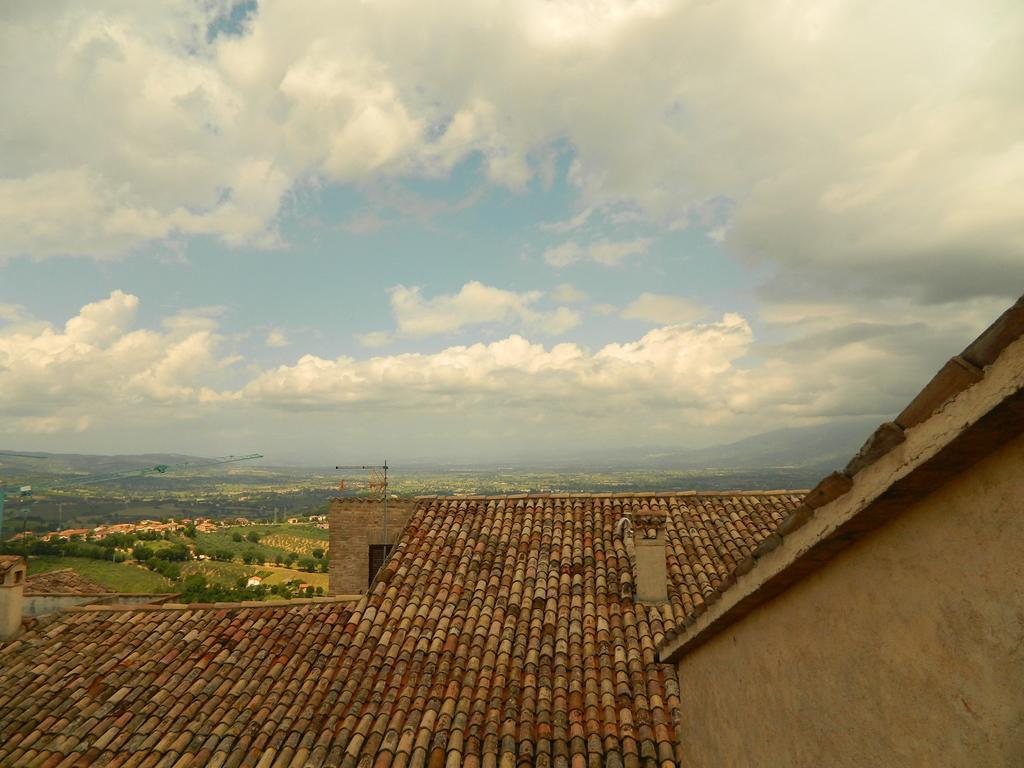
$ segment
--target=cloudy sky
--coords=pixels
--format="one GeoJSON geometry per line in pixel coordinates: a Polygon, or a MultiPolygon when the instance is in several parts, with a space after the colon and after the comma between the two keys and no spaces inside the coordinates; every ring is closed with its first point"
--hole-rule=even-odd
{"type": "Polygon", "coordinates": [[[99,452],[180,451],[206,455],[258,451],[278,461],[482,460],[605,448],[625,454],[641,446],[704,446],[771,429],[862,416],[889,417],[1024,289],[1024,8],[1018,0],[739,2],[728,0],[453,1],[371,0],[362,3],[279,0],[160,3],[7,1],[0,12],[0,448],[99,452]]]}

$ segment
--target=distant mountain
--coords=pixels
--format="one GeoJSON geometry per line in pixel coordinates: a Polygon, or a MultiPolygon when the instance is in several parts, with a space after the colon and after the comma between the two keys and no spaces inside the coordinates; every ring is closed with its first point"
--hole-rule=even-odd
{"type": "MultiPolygon", "coordinates": [[[[809,478],[823,475],[846,464],[883,419],[877,417],[838,421],[818,426],[780,429],[758,434],[735,442],[697,449],[669,446],[653,446],[625,451],[600,447],[567,455],[564,451],[545,453],[541,450],[500,461],[465,462],[395,461],[395,470],[408,475],[435,471],[500,469],[557,471],[644,469],[689,472],[723,470],[731,471],[798,470],[797,476],[809,478]]],[[[0,486],[10,477],[34,478],[86,474],[104,474],[145,468],[158,464],[172,465],[203,460],[199,457],[179,454],[90,455],[86,454],[45,454],[45,460],[13,456],[0,451],[0,486]]],[[[249,467],[261,473],[302,476],[314,471],[313,467],[281,467],[263,462],[247,463],[227,466],[237,469],[249,467]]],[[[315,468],[333,476],[333,468],[315,468]]]]}
{"type": "Polygon", "coordinates": [[[712,476],[717,471],[769,471],[779,474],[818,479],[834,469],[844,467],[885,417],[848,419],[810,427],[785,428],[757,434],[741,440],[698,449],[675,446],[649,446],[630,449],[600,446],[568,452],[563,449],[535,447],[528,453],[520,452],[502,460],[435,462],[428,460],[393,463],[406,472],[433,471],[474,471],[495,468],[510,472],[523,471],[577,472],[581,471],[664,470],[692,473],[707,470],[712,476]]]}
{"type": "MultiPolygon", "coordinates": [[[[31,454],[0,450],[0,487],[8,487],[18,484],[41,484],[72,479],[148,470],[157,465],[166,465],[172,469],[168,474],[151,473],[145,476],[130,475],[125,478],[104,481],[114,486],[136,488],[162,486],[180,486],[194,478],[223,477],[230,474],[233,480],[239,480],[237,468],[251,466],[249,462],[184,468],[182,464],[200,464],[210,459],[183,454],[159,453],[105,455],[52,453],[38,453],[34,459],[31,454]]],[[[260,472],[263,467],[253,467],[253,471],[260,472]]]]}
{"type": "Polygon", "coordinates": [[[707,469],[748,469],[797,468],[827,472],[846,465],[881,421],[877,418],[837,422],[811,427],[779,429],[755,435],[739,441],[707,448],[655,451],[636,459],[638,464],[652,467],[694,470],[707,469]]]}
{"type": "Polygon", "coordinates": [[[18,474],[23,473],[46,475],[102,474],[142,469],[159,464],[171,465],[204,460],[200,457],[178,454],[149,454],[105,455],[48,453],[28,454],[39,458],[30,458],[21,452],[16,456],[0,451],[0,473],[18,474]]]}

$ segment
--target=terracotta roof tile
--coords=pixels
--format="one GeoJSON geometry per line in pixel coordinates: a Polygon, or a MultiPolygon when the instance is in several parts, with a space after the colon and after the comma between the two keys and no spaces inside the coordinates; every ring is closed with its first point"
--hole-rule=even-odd
{"type": "Polygon", "coordinates": [[[73,765],[88,762],[127,766],[504,766],[677,765],[681,760],[675,730],[680,694],[673,666],[656,663],[655,648],[798,505],[801,495],[787,494],[679,494],[420,499],[398,547],[368,596],[353,604],[325,601],[283,605],[75,610],[0,647],[0,765],[73,765]],[[627,514],[646,528],[665,527],[670,601],[650,606],[633,601],[632,543],[616,534],[617,522],[627,514]]]}
{"type": "Polygon", "coordinates": [[[80,575],[72,569],[67,568],[29,576],[25,583],[25,595],[63,594],[74,595],[96,595],[111,594],[112,590],[86,577],[80,575]]]}

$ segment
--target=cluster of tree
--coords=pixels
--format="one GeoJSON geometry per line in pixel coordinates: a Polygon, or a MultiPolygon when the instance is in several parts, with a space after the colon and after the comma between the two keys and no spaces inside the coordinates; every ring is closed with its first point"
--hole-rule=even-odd
{"type": "Polygon", "coordinates": [[[172,581],[178,581],[181,577],[181,568],[177,563],[154,556],[142,562],[148,569],[157,573],[172,581]]]}
{"type": "Polygon", "coordinates": [[[252,600],[262,600],[267,593],[267,589],[261,585],[248,587],[244,578],[232,588],[215,582],[209,582],[203,574],[191,574],[184,579],[179,600],[184,603],[203,602],[238,602],[252,600]]]}
{"type": "Polygon", "coordinates": [[[244,535],[238,531],[234,531],[232,534],[232,541],[239,543],[245,540],[247,540],[252,543],[258,543],[261,537],[256,531],[250,531],[244,535]]]}
{"type": "Polygon", "coordinates": [[[293,552],[289,552],[284,555],[275,555],[274,561],[276,565],[281,566],[294,567],[300,570],[311,572],[328,572],[328,565],[327,561],[322,559],[323,555],[323,550],[314,550],[314,557],[304,556],[300,556],[293,552]],[[315,553],[319,551],[321,553],[319,557],[315,553]]]}
{"type": "Polygon", "coordinates": [[[175,562],[182,562],[192,559],[192,554],[190,548],[184,544],[178,543],[165,548],[155,549],[143,544],[135,546],[132,550],[132,557],[140,562],[144,562],[154,558],[160,560],[175,562]]]}
{"type": "Polygon", "coordinates": [[[276,565],[280,566],[284,565],[285,566],[290,567],[299,559],[299,555],[294,552],[288,552],[283,555],[279,554],[275,555],[274,561],[276,565]]]}
{"type": "Polygon", "coordinates": [[[132,556],[150,570],[158,573],[171,580],[176,581],[181,578],[181,570],[178,563],[192,559],[192,553],[187,544],[177,543],[157,550],[145,545],[136,545],[132,551],[132,556]]]}
{"type": "Polygon", "coordinates": [[[108,544],[105,539],[89,542],[78,539],[69,541],[29,538],[16,542],[6,542],[0,548],[0,552],[7,554],[15,554],[27,557],[31,555],[51,555],[123,562],[127,557],[126,553],[117,551],[114,544],[108,544]]]}
{"type": "Polygon", "coordinates": [[[238,602],[264,599],[267,595],[287,598],[299,596],[311,597],[321,595],[325,592],[322,587],[308,587],[304,590],[299,591],[297,581],[281,584],[248,586],[246,577],[240,578],[233,587],[209,581],[203,574],[191,574],[183,580],[180,601],[184,603],[205,602],[238,602]]]}
{"type": "Polygon", "coordinates": [[[262,563],[264,559],[261,553],[255,550],[247,550],[242,555],[242,562],[248,565],[262,563]]]}
{"type": "Polygon", "coordinates": [[[107,535],[102,538],[94,540],[94,543],[107,548],[116,548],[127,549],[132,547],[137,539],[136,535],[125,533],[113,533],[107,535]]]}

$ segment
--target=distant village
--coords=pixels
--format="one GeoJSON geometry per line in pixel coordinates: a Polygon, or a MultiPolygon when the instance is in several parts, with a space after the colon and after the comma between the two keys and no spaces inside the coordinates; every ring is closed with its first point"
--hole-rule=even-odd
{"type": "MultiPolygon", "coordinates": [[[[21,532],[10,537],[10,542],[33,538],[49,541],[64,541],[98,539],[115,534],[173,534],[191,525],[200,533],[212,533],[224,528],[268,524],[264,521],[254,521],[244,517],[234,517],[215,520],[204,517],[199,518],[170,518],[165,521],[153,520],[111,524],[103,524],[90,528],[69,528],[40,533],[29,531],[21,532]]],[[[295,525],[301,524],[323,529],[328,529],[327,515],[312,515],[305,517],[291,517],[284,521],[286,524],[295,525]]]]}

